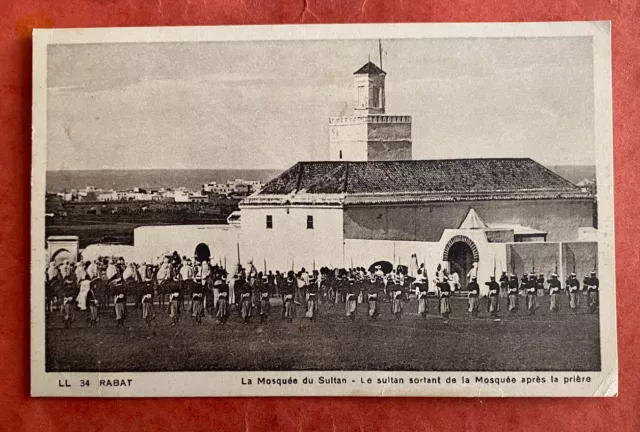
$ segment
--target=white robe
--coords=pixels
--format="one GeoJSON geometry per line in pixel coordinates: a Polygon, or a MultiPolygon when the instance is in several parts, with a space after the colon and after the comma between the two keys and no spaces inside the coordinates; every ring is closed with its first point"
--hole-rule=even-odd
{"type": "Polygon", "coordinates": [[[52,266],[50,265],[47,270],[48,277],[49,281],[53,281],[53,280],[57,279],[58,275],[58,270],[55,266],[55,265],[52,266]]]}
{"type": "Polygon", "coordinates": [[[78,266],[77,268],[76,266],[75,272],[76,280],[81,281],[84,279],[87,273],[84,268],[83,266],[78,266]]]}
{"type": "Polygon", "coordinates": [[[194,271],[192,266],[186,264],[181,267],[180,272],[181,277],[183,281],[190,280],[194,278],[194,271]]]}
{"type": "Polygon", "coordinates": [[[91,281],[85,279],[81,281],[79,293],[76,299],[78,303],[78,306],[80,310],[86,310],[86,299],[91,287],[91,281]]]}
{"type": "Polygon", "coordinates": [[[116,276],[118,274],[116,266],[112,264],[109,264],[108,268],[107,266],[106,275],[107,279],[110,280],[116,276]]]}
{"type": "Polygon", "coordinates": [[[138,269],[138,274],[139,280],[144,281],[146,281],[145,282],[149,280],[147,277],[147,266],[145,265],[141,265],[138,269]]]}
{"type": "Polygon", "coordinates": [[[90,279],[94,279],[98,277],[98,269],[96,263],[92,262],[87,268],[87,274],[89,275],[90,279]]]}
{"type": "Polygon", "coordinates": [[[157,280],[159,281],[168,280],[170,277],[170,264],[168,263],[163,263],[160,267],[157,273],[157,280]]]}
{"type": "Polygon", "coordinates": [[[127,281],[127,280],[131,279],[135,280],[136,278],[136,269],[131,266],[127,266],[123,273],[123,280],[127,281]]]}

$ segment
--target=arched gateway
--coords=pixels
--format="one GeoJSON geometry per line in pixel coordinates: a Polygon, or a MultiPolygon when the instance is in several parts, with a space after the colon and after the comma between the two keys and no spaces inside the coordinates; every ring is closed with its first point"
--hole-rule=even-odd
{"type": "Polygon", "coordinates": [[[469,281],[467,279],[467,275],[471,269],[474,262],[479,262],[479,256],[477,247],[471,239],[465,236],[458,235],[451,238],[447,243],[444,249],[443,256],[443,261],[449,262],[449,268],[451,273],[455,272],[459,275],[461,287],[464,289],[469,281]]]}

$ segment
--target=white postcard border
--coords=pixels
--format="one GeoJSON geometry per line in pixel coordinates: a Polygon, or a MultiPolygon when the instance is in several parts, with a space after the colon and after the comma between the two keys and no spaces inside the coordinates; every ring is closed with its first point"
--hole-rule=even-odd
{"type": "Polygon", "coordinates": [[[485,397],[520,396],[616,396],[618,390],[614,242],[613,173],[610,22],[437,24],[393,24],[179,27],[66,29],[35,29],[33,40],[33,141],[31,221],[31,392],[33,396],[135,397],[206,396],[464,396],[485,397]],[[598,248],[599,276],[602,285],[600,311],[601,372],[419,372],[317,371],[273,372],[267,371],[235,372],[200,372],[46,373],[45,367],[44,272],[46,261],[44,254],[44,198],[46,190],[47,66],[47,46],[56,44],[217,41],[413,38],[531,37],[561,37],[592,36],[594,58],[595,134],[598,194],[599,235],[598,248]],[[442,384],[408,384],[409,378],[438,378],[442,384]],[[260,378],[266,379],[297,380],[298,384],[258,384],[260,378]],[[375,380],[390,377],[404,379],[404,385],[379,383],[375,380]],[[319,384],[320,377],[346,380],[345,384],[319,384]],[[496,383],[491,380],[516,378],[517,383],[496,383]],[[88,380],[95,384],[88,387],[80,387],[81,380],[88,380]],[[572,382],[576,377],[589,378],[589,382],[572,382]],[[304,384],[305,377],[314,379],[314,384],[304,384]],[[463,377],[470,378],[470,384],[462,384],[463,377]],[[559,379],[557,383],[550,383],[551,375],[559,379]],[[545,378],[546,384],[536,382],[536,378],[545,378]],[[523,379],[533,381],[522,385],[523,379]],[[105,385],[97,386],[101,379],[105,385]]]}

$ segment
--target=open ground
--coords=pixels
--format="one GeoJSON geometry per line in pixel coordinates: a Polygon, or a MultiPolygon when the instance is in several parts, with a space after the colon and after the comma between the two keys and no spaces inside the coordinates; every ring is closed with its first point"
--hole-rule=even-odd
{"type": "Polygon", "coordinates": [[[156,306],[156,319],[150,329],[142,322],[140,310],[130,307],[125,327],[116,327],[112,309],[102,312],[97,328],[91,329],[85,319],[85,312],[78,312],[76,323],[69,329],[65,329],[58,311],[47,315],[46,348],[46,371],[187,371],[262,370],[409,370],[434,371],[600,371],[600,352],[598,314],[587,314],[585,308],[575,315],[570,313],[565,297],[559,315],[548,312],[548,297],[544,297],[537,316],[529,317],[521,310],[516,317],[503,312],[501,321],[493,321],[484,309],[478,319],[472,319],[466,311],[466,299],[453,298],[453,316],[447,324],[436,313],[436,300],[431,298],[430,313],[425,321],[418,314],[415,300],[405,304],[405,312],[399,322],[391,315],[388,304],[382,304],[382,315],[373,322],[366,315],[366,304],[358,305],[357,318],[353,323],[345,317],[343,305],[321,305],[318,321],[310,322],[304,318],[303,308],[298,306],[298,315],[292,324],[282,321],[280,305],[273,307],[269,322],[263,325],[255,315],[249,325],[242,324],[235,310],[226,326],[217,325],[214,317],[206,317],[201,326],[195,326],[189,314],[184,312],[178,326],[171,327],[167,312],[156,306]]]}

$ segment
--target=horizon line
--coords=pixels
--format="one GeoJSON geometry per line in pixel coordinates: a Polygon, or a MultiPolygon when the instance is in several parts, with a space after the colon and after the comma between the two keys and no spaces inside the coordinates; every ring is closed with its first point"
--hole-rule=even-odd
{"type": "MultiPolygon", "coordinates": [[[[257,168],[164,168],[166,167],[158,168],[81,168],[59,169],[47,169],[46,172],[78,171],[161,171],[180,171],[211,170],[242,171],[252,170],[255,171],[271,171],[288,169],[290,166],[278,167],[267,168],[263,167],[257,168]]],[[[538,162],[546,166],[555,166],[594,167],[598,165],[596,163],[590,164],[581,163],[577,164],[564,163],[560,164],[546,164],[538,162]]],[[[433,160],[452,160],[450,159],[430,159],[433,160]]],[[[494,158],[477,158],[480,159],[496,159],[494,158]]],[[[315,162],[313,161],[298,161],[301,162],[315,162]]],[[[468,158],[454,158],[457,159],[470,159],[468,158]]],[[[348,161],[334,161],[337,162],[350,162],[348,161]]],[[[318,161],[321,162],[332,162],[330,161],[318,161]]],[[[514,159],[523,159],[521,158],[511,158],[514,159]]]]}

